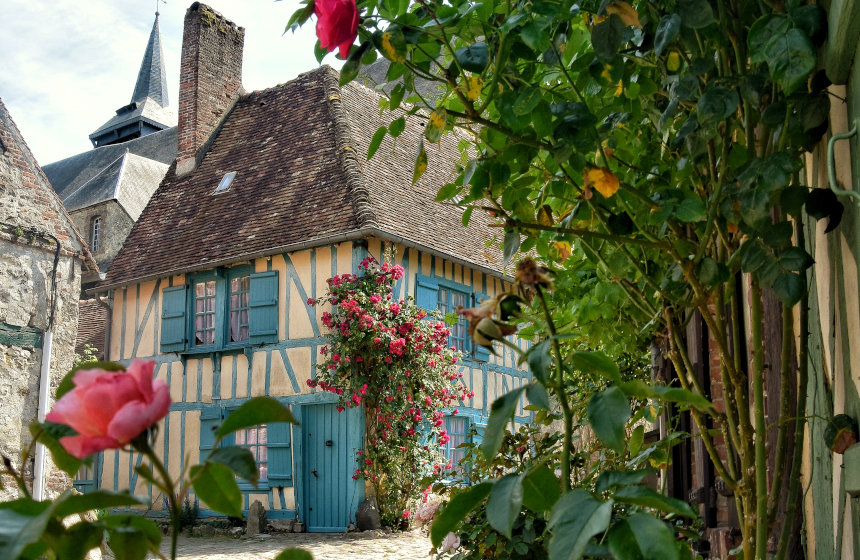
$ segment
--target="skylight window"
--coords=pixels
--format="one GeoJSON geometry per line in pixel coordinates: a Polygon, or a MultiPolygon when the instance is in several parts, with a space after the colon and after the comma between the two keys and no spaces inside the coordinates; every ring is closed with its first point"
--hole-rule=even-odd
{"type": "Polygon", "coordinates": [[[215,190],[213,194],[216,194],[227,191],[232,184],[236,176],[237,172],[234,171],[226,173],[215,190]]]}

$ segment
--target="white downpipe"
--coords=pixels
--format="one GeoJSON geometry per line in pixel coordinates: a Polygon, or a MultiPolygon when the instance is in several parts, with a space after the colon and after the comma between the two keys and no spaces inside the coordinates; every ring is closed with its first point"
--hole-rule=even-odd
{"type": "MultiPolygon", "coordinates": [[[[52,340],[52,330],[45,330],[43,338],[43,342],[39,390],[38,413],[38,421],[43,423],[47,411],[50,393],[50,375],[52,340]]],[[[41,443],[37,443],[35,451],[35,457],[33,491],[34,499],[41,502],[45,497],[45,447],[41,443]]]]}

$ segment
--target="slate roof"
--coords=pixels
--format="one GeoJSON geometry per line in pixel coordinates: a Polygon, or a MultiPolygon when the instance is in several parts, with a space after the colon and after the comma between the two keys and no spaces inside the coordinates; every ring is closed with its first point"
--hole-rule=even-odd
{"type": "Polygon", "coordinates": [[[115,115],[91,134],[89,138],[93,140],[103,136],[107,133],[136,121],[143,121],[157,128],[162,129],[177,125],[177,116],[175,110],[169,106],[166,73],[162,46],[161,45],[157,11],[130,103],[117,110],[115,115]]]}
{"type": "Polygon", "coordinates": [[[69,213],[108,200],[116,200],[126,211],[133,220],[137,220],[149,200],[168,170],[167,164],[126,152],[81,186],[65,196],[62,200],[69,213]]]}
{"type": "Polygon", "coordinates": [[[195,171],[179,178],[172,167],[138,220],[99,288],[104,289],[171,274],[190,272],[242,260],[341,241],[376,236],[435,253],[497,274],[502,272],[502,256],[496,247],[488,248],[485,241],[495,233],[486,227],[492,219],[476,211],[467,229],[462,226],[460,209],[433,201],[440,186],[455,178],[453,163],[459,153],[453,140],[437,145],[426,144],[430,163],[428,171],[416,185],[412,185],[412,170],[424,123],[419,116],[408,117],[405,131],[394,141],[388,137],[370,162],[365,159],[375,129],[390,122],[392,115],[380,116],[377,93],[353,83],[339,89],[337,72],[324,66],[283,85],[242,96],[224,122],[195,171]],[[238,174],[227,192],[212,194],[224,175],[235,170],[238,174]]]}
{"type": "Polygon", "coordinates": [[[127,152],[158,162],[169,165],[175,159],[177,150],[177,128],[174,127],[119,144],[109,145],[94,149],[42,166],[57,193],[64,199],[88,182],[127,152]]]}

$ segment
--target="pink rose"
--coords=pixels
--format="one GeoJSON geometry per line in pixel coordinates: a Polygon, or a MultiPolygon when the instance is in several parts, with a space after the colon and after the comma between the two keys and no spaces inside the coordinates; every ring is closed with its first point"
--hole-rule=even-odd
{"type": "Polygon", "coordinates": [[[46,420],[69,426],[77,431],[79,435],[63,437],[60,442],[71,455],[81,459],[105,449],[122,448],[141,433],[168,414],[171,401],[168,388],[164,380],[153,380],[154,362],[135,360],[125,372],[110,372],[98,369],[80,370],[75,373],[73,380],[75,387],[56,402],[51,412],[46,416],[46,420]]]}
{"type": "Polygon", "coordinates": [[[443,540],[440,546],[440,552],[452,552],[457,549],[460,545],[460,540],[458,536],[453,532],[449,532],[443,540]]]}

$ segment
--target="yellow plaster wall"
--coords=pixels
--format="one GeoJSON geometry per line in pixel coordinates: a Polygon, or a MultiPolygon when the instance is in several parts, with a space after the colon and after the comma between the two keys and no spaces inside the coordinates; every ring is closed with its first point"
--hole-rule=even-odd
{"type": "Polygon", "coordinates": [[[252,366],[251,393],[251,397],[264,396],[265,394],[266,363],[267,359],[266,351],[259,351],[254,354],[252,366]]]}

